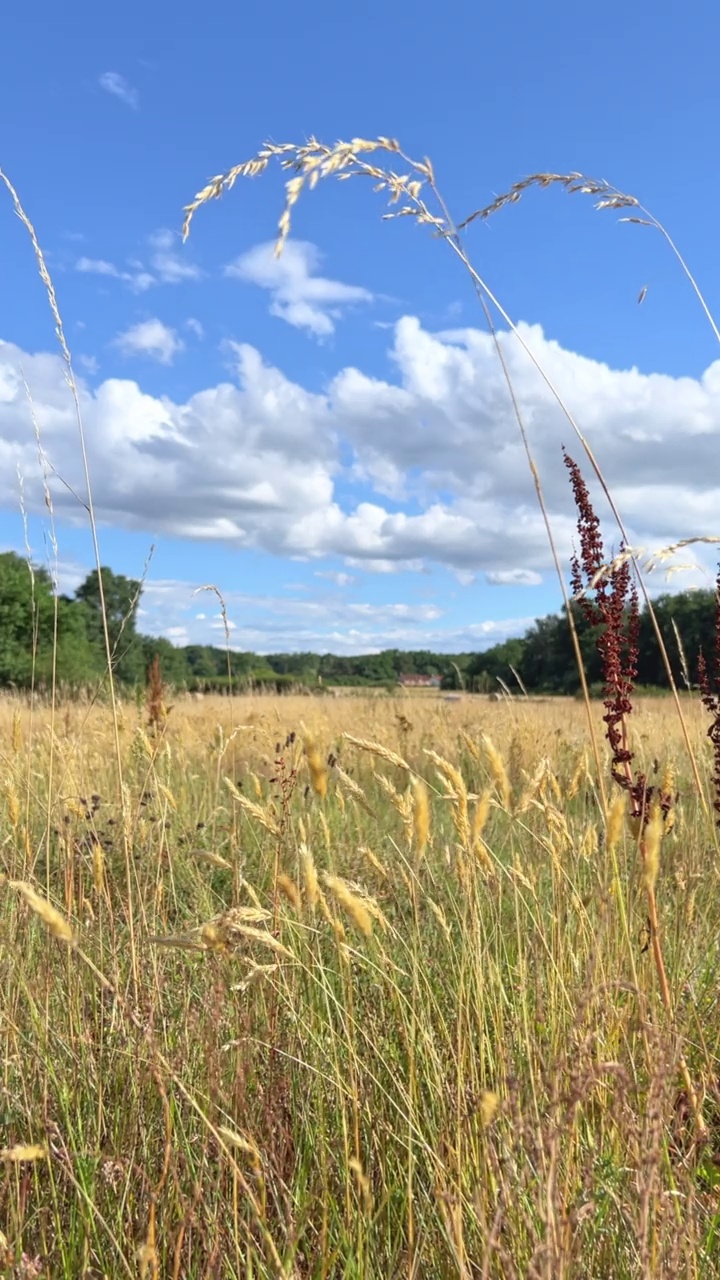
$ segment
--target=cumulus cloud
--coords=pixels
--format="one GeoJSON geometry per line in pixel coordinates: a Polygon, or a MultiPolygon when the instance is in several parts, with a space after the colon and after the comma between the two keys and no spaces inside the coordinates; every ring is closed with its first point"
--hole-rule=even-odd
{"type": "MultiPolygon", "coordinates": [[[[504,381],[489,337],[473,329],[437,336],[407,317],[396,326],[391,348],[395,377],[383,381],[351,367],[341,370],[322,394],[311,392],[270,365],[249,345],[232,346],[232,380],[198,392],[182,403],[144,393],[136,381],[113,379],[80,390],[99,516],[116,526],[264,550],[281,558],[344,561],[343,570],[389,572],[443,565],[467,582],[480,573],[491,585],[533,587],[553,565],[504,381]],[[382,488],[393,471],[403,482],[405,497],[388,502],[382,488]]],[[[681,537],[716,533],[720,496],[720,361],[696,379],[615,369],[562,348],[535,326],[522,331],[586,432],[613,489],[634,544],[656,548],[681,537]]],[[[26,501],[42,508],[43,499],[21,371],[28,378],[47,453],[67,482],[82,492],[82,472],[61,360],[53,355],[28,355],[7,343],[0,346],[0,502],[15,503],[15,466],[19,463],[25,476],[26,501]]],[[[572,440],[567,423],[525,353],[508,334],[500,337],[542,478],[559,554],[567,564],[576,522],[560,446],[572,440]]],[[[172,360],[179,337],[158,322],[135,347],[162,361],[172,360]]],[[[59,484],[53,498],[59,515],[72,513],[72,495],[59,484]]],[[[709,566],[715,553],[698,548],[682,553],[682,561],[709,566]]],[[[682,574],[672,584],[682,587],[691,581],[682,574]]]]}
{"type": "Polygon", "coordinates": [[[258,245],[228,265],[225,270],[226,275],[268,290],[271,296],[270,312],[293,326],[304,330],[319,338],[330,336],[335,331],[335,323],[349,305],[372,301],[372,294],[364,288],[345,284],[316,274],[322,258],[316,246],[308,242],[291,240],[286,243],[281,257],[275,257],[273,242],[258,245]]]}
{"type": "Polygon", "coordinates": [[[165,365],[170,365],[178,353],[184,349],[184,343],[175,330],[167,326],[156,317],[136,324],[117,335],[114,344],[125,356],[141,355],[165,365]]]}
{"type": "Polygon", "coordinates": [[[101,75],[98,82],[101,88],[111,95],[117,98],[129,107],[135,110],[139,110],[139,93],[120,73],[109,71],[101,75]]]}

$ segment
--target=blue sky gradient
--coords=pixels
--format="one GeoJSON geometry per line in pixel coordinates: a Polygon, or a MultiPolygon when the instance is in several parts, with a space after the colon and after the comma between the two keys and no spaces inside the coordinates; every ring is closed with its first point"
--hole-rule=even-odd
{"type": "MultiPolygon", "coordinates": [[[[18,189],[47,254],[83,393],[105,562],[125,573],[139,575],[154,542],[141,625],[176,640],[219,640],[217,609],[194,589],[212,581],[227,595],[239,648],[365,650],[387,646],[475,649],[522,630],[530,618],[557,608],[559,598],[530,480],[471,285],[445,246],[409,222],[383,223],[384,204],[364,183],[324,184],[298,205],[289,251],[277,276],[267,250],[282,203],[282,178],[274,171],[199,212],[188,244],[180,243],[181,209],[210,176],[253,154],[263,142],[395,135],[412,156],[431,155],[444,196],[459,219],[530,172],[582,170],[635,194],[665,223],[697,274],[712,309],[719,298],[715,249],[718,178],[709,141],[720,98],[716,70],[720,12],[706,2],[680,6],[462,3],[447,12],[425,3],[238,6],[216,3],[184,11],[167,3],[56,7],[40,0],[33,10],[6,13],[0,165],[18,189]]],[[[607,470],[635,541],[649,548],[718,529],[720,394],[717,341],[660,235],[557,192],[537,192],[467,234],[468,251],[567,398],[607,470]]],[[[29,243],[6,197],[0,232],[0,546],[23,549],[23,504],[34,556],[53,558],[34,434],[19,370],[27,377],[47,457],[67,481],[77,483],[79,460],[49,313],[29,243]]],[[[571,547],[572,511],[559,451],[569,431],[514,341],[508,338],[516,384],[564,557],[571,547]]],[[[53,481],[60,585],[71,589],[93,563],[82,510],[53,481]]],[[[671,585],[705,584],[712,572],[713,551],[695,547],[671,585]]]]}

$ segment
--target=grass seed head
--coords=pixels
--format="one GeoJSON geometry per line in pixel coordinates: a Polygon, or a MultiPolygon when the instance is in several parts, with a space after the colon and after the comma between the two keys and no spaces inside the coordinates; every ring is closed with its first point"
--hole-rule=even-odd
{"type": "Polygon", "coordinates": [[[7,809],[10,822],[15,831],[19,825],[20,813],[20,808],[18,795],[13,785],[9,784],[7,791],[7,809]]]}
{"type": "Polygon", "coordinates": [[[103,849],[99,841],[95,840],[92,847],[92,863],[93,881],[96,893],[100,896],[102,894],[104,886],[104,869],[105,861],[103,849]]]}
{"type": "Polygon", "coordinates": [[[372,933],[372,915],[367,902],[364,897],[360,896],[344,879],[326,873],[324,877],[325,884],[347,913],[357,928],[364,936],[369,937],[372,933]]]}
{"type": "Polygon", "coordinates": [[[364,1212],[369,1215],[373,1209],[373,1198],[369,1179],[363,1170],[362,1164],[358,1158],[354,1157],[349,1160],[349,1167],[355,1178],[358,1190],[361,1197],[364,1212]]]}
{"type": "Polygon", "coordinates": [[[280,890],[292,906],[294,910],[299,911],[301,904],[301,898],[299,889],[291,877],[282,872],[278,877],[278,886],[280,890]]]}
{"type": "Polygon", "coordinates": [[[303,741],[304,749],[313,790],[323,801],[327,797],[328,775],[323,755],[317,743],[311,735],[306,734],[303,741]]]}
{"type": "Polygon", "coordinates": [[[614,797],[609,811],[607,827],[607,846],[610,851],[614,850],[619,843],[625,822],[627,803],[624,792],[618,792],[614,797]]]}
{"type": "Polygon", "coordinates": [[[479,1112],[482,1125],[486,1128],[490,1126],[495,1118],[499,1109],[500,1101],[499,1096],[494,1091],[484,1090],[480,1098],[479,1112]]]}
{"type": "Polygon", "coordinates": [[[305,899],[311,911],[315,910],[320,897],[319,883],[317,870],[312,853],[307,845],[303,842],[300,847],[300,859],[303,876],[305,899]]]}
{"type": "Polygon", "coordinates": [[[229,790],[238,804],[247,814],[255,819],[259,825],[276,838],[279,834],[279,828],[274,818],[258,804],[252,801],[241,792],[231,779],[226,777],[224,781],[229,790]]]}
{"type": "Polygon", "coordinates": [[[377,756],[397,768],[411,773],[409,764],[401,756],[380,744],[369,740],[358,738],[348,733],[344,733],[343,738],[353,745],[364,751],[377,756]]]}
{"type": "Polygon", "coordinates": [[[11,740],[12,753],[16,755],[20,752],[22,745],[22,735],[20,712],[16,709],[13,713],[11,740]]]}
{"type": "Polygon", "coordinates": [[[48,1150],[45,1146],[37,1144],[19,1144],[9,1147],[0,1149],[0,1161],[11,1163],[20,1163],[33,1162],[48,1159],[48,1150]]]}
{"type": "Polygon", "coordinates": [[[62,914],[44,897],[38,893],[30,883],[19,881],[8,881],[9,886],[18,892],[23,898],[32,911],[36,914],[54,937],[70,945],[74,945],[75,939],[71,926],[62,914]]]}
{"type": "Polygon", "coordinates": [[[583,835],[580,848],[581,856],[590,862],[597,856],[599,845],[597,827],[591,823],[586,829],[583,835]]]}
{"type": "Polygon", "coordinates": [[[413,830],[416,856],[420,860],[424,855],[427,847],[430,830],[430,808],[428,792],[426,785],[420,778],[414,776],[412,780],[413,798],[413,830]]]}
{"type": "Polygon", "coordinates": [[[645,886],[650,891],[654,890],[657,879],[659,868],[661,844],[664,832],[663,814],[659,803],[653,803],[648,821],[645,828],[643,843],[643,878],[645,886]]]}
{"type": "Polygon", "coordinates": [[[511,799],[511,790],[509,778],[501,755],[488,735],[483,735],[483,744],[492,779],[498,791],[502,804],[506,811],[509,811],[511,799]]]}

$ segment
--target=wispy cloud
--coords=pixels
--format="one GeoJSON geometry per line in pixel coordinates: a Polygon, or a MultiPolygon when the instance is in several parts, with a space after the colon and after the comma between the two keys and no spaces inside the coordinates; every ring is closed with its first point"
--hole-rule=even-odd
{"type": "Polygon", "coordinates": [[[170,328],[157,318],[153,318],[134,325],[117,335],[114,344],[126,356],[138,355],[145,356],[165,365],[170,365],[178,353],[184,349],[184,343],[174,329],[170,328]]]}
{"type": "Polygon", "coordinates": [[[490,585],[511,586],[536,586],[542,583],[542,576],[535,571],[522,568],[515,568],[510,570],[492,571],[485,574],[486,580],[490,585]]]}
{"type": "Polygon", "coordinates": [[[270,312],[295,327],[303,329],[319,338],[330,336],[335,331],[335,321],[341,318],[344,309],[353,304],[371,302],[374,296],[365,288],[350,285],[315,274],[322,258],[316,246],[308,242],[291,240],[286,243],[281,257],[275,258],[273,243],[269,242],[255,247],[225,267],[225,274],[268,290],[271,295],[270,312]]]}
{"type": "Polygon", "coordinates": [[[120,280],[127,284],[136,292],[144,292],[156,282],[154,277],[140,266],[137,270],[128,271],[120,269],[114,264],[106,260],[81,257],[76,263],[76,270],[81,273],[88,274],[95,274],[120,280]]]}
{"type": "Polygon", "coordinates": [[[169,230],[160,229],[147,238],[151,251],[148,265],[136,258],[128,259],[127,267],[119,267],[110,260],[81,256],[75,264],[76,270],[82,273],[99,275],[119,280],[126,284],[135,292],[143,292],[156,284],[177,284],[201,279],[203,274],[199,267],[187,259],[179,250],[180,244],[179,237],[169,230]]]}
{"type": "Polygon", "coordinates": [[[113,71],[103,72],[99,79],[99,86],[108,93],[116,97],[129,107],[135,110],[139,110],[139,92],[120,74],[113,71]]]}
{"type": "MultiPolygon", "coordinates": [[[[445,625],[442,608],[422,603],[347,602],[341,594],[298,600],[284,594],[253,595],[230,590],[224,592],[232,649],[252,649],[258,652],[297,651],[298,646],[324,652],[347,653],[377,652],[390,647],[429,648],[450,653],[488,647],[513,635],[522,634],[532,622],[528,617],[514,617],[463,625],[445,625]]],[[[143,595],[143,629],[150,634],[163,634],[177,643],[186,634],[192,643],[213,643],[225,630],[225,620],[220,613],[195,613],[193,608],[194,584],[185,580],[147,580],[143,595]]]]}
{"type": "Polygon", "coordinates": [[[149,236],[149,243],[154,252],[151,258],[151,266],[161,282],[173,284],[189,280],[197,280],[201,278],[202,272],[182,254],[176,251],[180,246],[180,237],[168,229],[161,229],[149,236]]]}
{"type": "Polygon", "coordinates": [[[356,580],[354,576],[345,572],[328,570],[329,571],[316,571],[315,576],[319,578],[326,579],[332,582],[339,588],[344,588],[353,584],[356,580]]]}

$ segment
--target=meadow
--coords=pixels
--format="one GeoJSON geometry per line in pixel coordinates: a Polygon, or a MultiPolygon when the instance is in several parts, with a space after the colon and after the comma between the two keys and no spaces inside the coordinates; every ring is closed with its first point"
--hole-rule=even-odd
{"type": "MultiPolygon", "coordinates": [[[[7,697],[0,706],[2,902],[0,1010],[4,1035],[2,1245],[7,1276],[98,1277],[566,1277],[720,1275],[717,1186],[720,1176],[717,842],[712,817],[701,803],[667,699],[638,699],[633,713],[636,759],[649,775],[664,774],[678,796],[656,871],[659,927],[673,1004],[671,1017],[662,1002],[652,959],[639,842],[615,805],[605,826],[582,701],[348,695],[336,698],[258,696],[179,701],[157,726],[137,704],[42,707],[7,697]],[[693,1083],[702,1130],[683,1079],[683,1063],[693,1083]]],[[[711,770],[706,712],[688,697],[682,710],[700,767],[711,770]]]]}
{"type": "MultiPolygon", "coordinates": [[[[120,639],[110,626],[79,394],[53,285],[34,229],[6,175],[0,174],[33,247],[54,320],[76,418],[86,486],[81,501],[94,542],[105,669],[90,695],[63,701],[54,649],[48,677],[27,658],[48,696],[5,696],[0,705],[0,1014],[3,1031],[0,1268],[9,1277],[207,1278],[543,1280],[720,1276],[720,1128],[718,982],[718,811],[720,792],[720,602],[711,653],[686,655],[673,617],[683,693],[635,551],[586,437],[509,316],[466,256],[463,227],[499,214],[536,187],[581,195],[663,235],[720,339],[698,286],[663,227],[633,196],[578,174],[536,173],[457,224],[448,213],[429,160],[413,161],[385,137],[334,144],[272,145],[208,183],[186,208],[185,235],[202,206],[277,162],[288,176],[276,247],[282,251],[297,201],[324,179],[365,177],[388,198],[389,214],[428,228],[468,274],[495,343],[555,564],[583,697],[530,698],[516,669],[500,700],[388,695],[178,697],[169,709],[159,664],[150,669],[147,698],[127,701],[117,673],[120,639]],[[609,565],[582,469],[565,454],[577,515],[577,556],[567,568],[558,552],[528,434],[497,335],[495,312],[518,339],[562,411],[577,454],[616,523],[621,549],[609,565]],[[644,617],[656,638],[668,697],[635,693],[644,617]],[[604,701],[591,699],[585,657],[598,654],[604,701]]],[[[49,607],[56,649],[65,604],[55,592],[49,607]]],[[[716,542],[710,533],[658,551],[657,564],[693,542],[716,542]]],[[[45,502],[56,552],[52,489],[46,472],[45,502]]]]}

